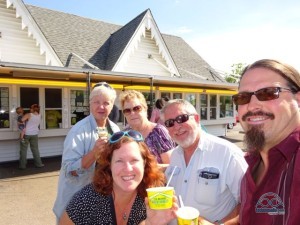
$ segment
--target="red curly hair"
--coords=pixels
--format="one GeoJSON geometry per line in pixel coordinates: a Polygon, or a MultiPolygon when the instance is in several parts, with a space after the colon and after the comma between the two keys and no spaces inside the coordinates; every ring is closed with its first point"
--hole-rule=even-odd
{"type": "MultiPolygon", "coordinates": [[[[93,181],[94,186],[96,191],[100,192],[101,194],[108,195],[112,193],[113,189],[113,181],[111,169],[111,164],[112,156],[115,150],[121,148],[122,144],[131,142],[136,141],[131,138],[124,135],[118,142],[111,144],[107,142],[105,150],[99,155],[97,162],[98,164],[95,171],[93,181]]],[[[146,197],[146,189],[151,187],[164,186],[165,184],[165,177],[163,172],[159,168],[156,160],[154,156],[150,152],[147,146],[144,142],[137,142],[140,150],[141,155],[144,161],[145,166],[143,179],[137,188],[137,192],[142,198],[146,197]]]]}

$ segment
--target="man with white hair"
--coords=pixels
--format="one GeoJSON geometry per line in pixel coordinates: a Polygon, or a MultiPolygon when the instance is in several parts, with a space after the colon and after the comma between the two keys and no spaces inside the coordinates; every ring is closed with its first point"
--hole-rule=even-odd
{"type": "Polygon", "coordinates": [[[53,209],[58,222],[68,202],[74,194],[86,185],[90,183],[93,175],[98,154],[103,148],[108,139],[108,136],[120,130],[116,124],[109,120],[108,116],[112,110],[116,96],[116,92],[110,85],[105,82],[100,82],[94,86],[90,94],[90,115],[86,117],[74,125],[69,132],[65,140],[62,158],[62,166],[60,172],[57,197],[53,209]],[[100,129],[106,131],[108,135],[103,136],[98,133],[100,129]]]}
{"type": "MultiPolygon", "coordinates": [[[[176,194],[181,196],[185,206],[190,206],[198,209],[202,218],[201,224],[238,224],[238,217],[240,201],[240,184],[243,176],[247,168],[247,164],[244,158],[244,153],[237,146],[230,142],[207,133],[201,130],[200,123],[200,116],[193,105],[187,101],[182,99],[175,99],[168,102],[161,111],[161,117],[172,138],[178,145],[174,150],[171,156],[170,165],[165,172],[168,179],[173,175],[169,185],[174,187],[176,194]]],[[[173,221],[172,224],[177,221],[173,221]]]]}

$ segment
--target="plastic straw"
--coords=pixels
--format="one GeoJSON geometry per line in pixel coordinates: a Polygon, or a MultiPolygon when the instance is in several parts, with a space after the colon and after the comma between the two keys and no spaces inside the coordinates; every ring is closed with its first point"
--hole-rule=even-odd
{"type": "Polygon", "coordinates": [[[184,207],[183,201],[181,195],[178,195],[180,204],[180,207],[184,207]]]}
{"type": "Polygon", "coordinates": [[[168,187],[171,180],[177,167],[178,166],[174,166],[172,173],[167,183],[166,187],[168,187]]]}

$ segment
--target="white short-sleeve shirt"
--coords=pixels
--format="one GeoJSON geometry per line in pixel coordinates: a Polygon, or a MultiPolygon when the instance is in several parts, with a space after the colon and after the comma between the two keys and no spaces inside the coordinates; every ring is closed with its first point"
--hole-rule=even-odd
{"type": "Polygon", "coordinates": [[[240,148],[226,140],[201,131],[199,144],[196,150],[192,156],[188,165],[186,166],[184,158],[183,149],[179,146],[176,147],[171,157],[170,164],[165,173],[168,179],[173,171],[174,167],[176,167],[172,180],[170,182],[170,186],[174,186],[176,195],[181,195],[185,206],[191,206],[197,208],[199,211],[201,216],[212,222],[222,219],[230,213],[240,201],[240,186],[241,180],[247,168],[247,164],[244,158],[244,154],[240,148]]]}

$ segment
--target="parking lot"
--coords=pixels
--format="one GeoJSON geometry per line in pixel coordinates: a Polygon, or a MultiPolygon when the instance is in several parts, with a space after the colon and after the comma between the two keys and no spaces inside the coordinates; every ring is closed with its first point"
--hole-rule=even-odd
{"type": "MultiPolygon", "coordinates": [[[[34,167],[31,161],[28,166],[29,168],[25,170],[17,170],[18,163],[16,162],[4,163],[0,164],[0,204],[1,220],[0,224],[11,225],[55,225],[55,217],[52,211],[52,208],[56,195],[57,184],[59,172],[61,157],[53,157],[49,158],[43,159],[45,166],[44,168],[34,168],[34,167]]],[[[242,132],[239,124],[231,130],[228,130],[227,136],[224,138],[236,144],[241,148],[243,148],[242,140],[243,138],[243,132],[242,132]]]]}

